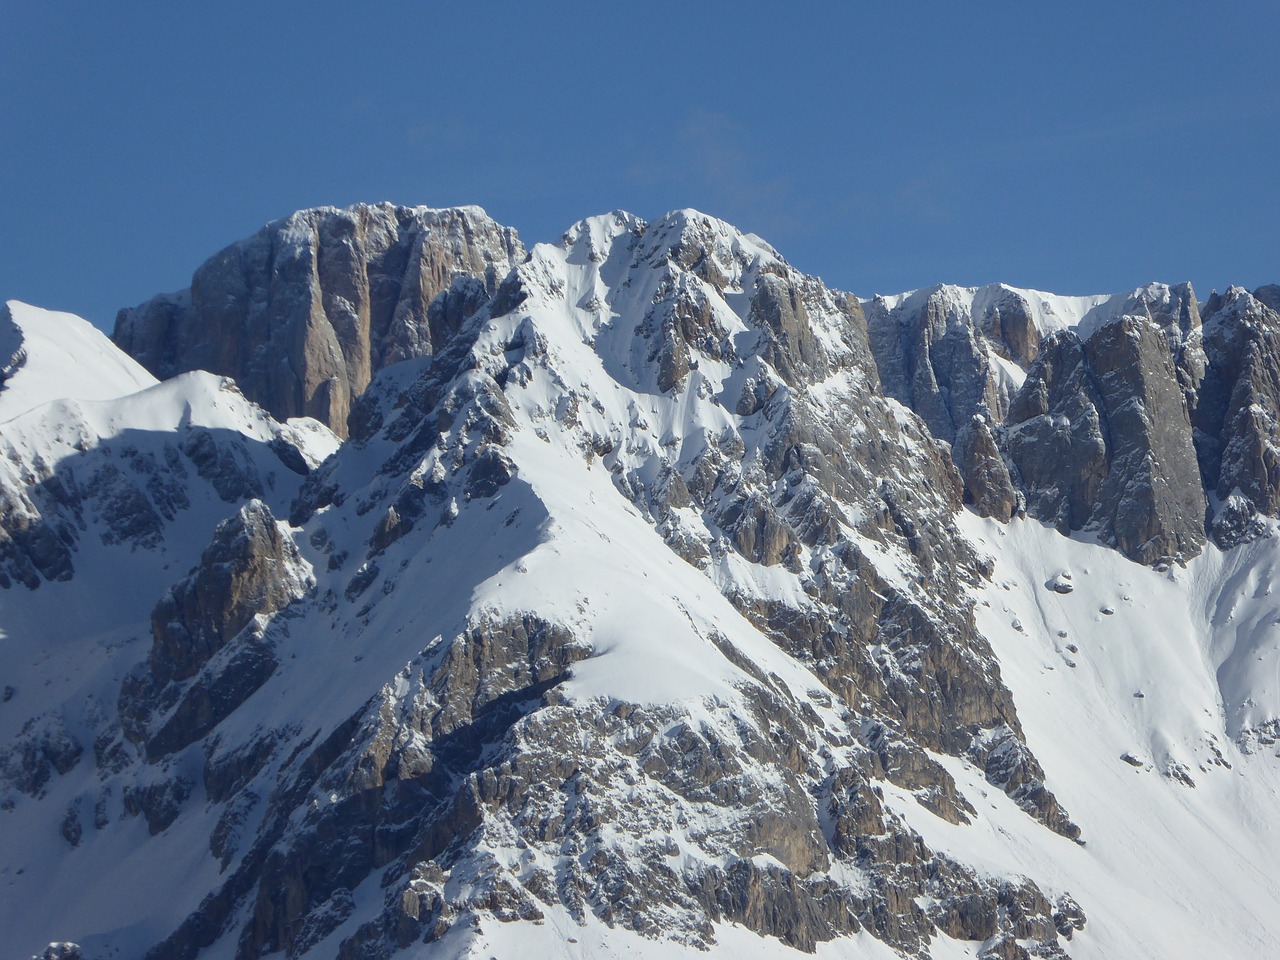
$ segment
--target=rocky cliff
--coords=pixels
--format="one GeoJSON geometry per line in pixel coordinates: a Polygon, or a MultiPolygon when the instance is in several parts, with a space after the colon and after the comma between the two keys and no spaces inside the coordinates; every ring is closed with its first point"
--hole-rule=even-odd
{"type": "Polygon", "coordinates": [[[440,210],[379,204],[305,210],[267,225],[252,237],[228,247],[197,268],[189,290],[159,297],[118,314],[114,342],[161,379],[195,369],[234,377],[246,394],[280,419],[309,415],[343,435],[351,402],[363,392],[373,374],[388,364],[434,353],[491,294],[510,268],[524,258],[524,250],[514,230],[500,226],[475,206],[440,210]]]}
{"type": "Polygon", "coordinates": [[[968,500],[981,514],[1006,518],[1017,506],[1063,530],[1093,533],[1141,563],[1197,556],[1212,525],[1209,496],[1224,502],[1238,489],[1235,512],[1276,514],[1267,458],[1275,407],[1268,371],[1276,371],[1266,339],[1274,334],[1277,314],[1260,299],[1236,287],[1207,301],[1204,312],[1220,317],[1206,329],[1191,286],[1154,284],[1114,297],[1066,298],[1000,286],[970,289],[945,287],[866,302],[874,354],[888,392],[924,417],[935,435],[954,442],[953,456],[965,478],[968,500]],[[985,433],[1000,451],[1003,471],[990,452],[985,433]]]}

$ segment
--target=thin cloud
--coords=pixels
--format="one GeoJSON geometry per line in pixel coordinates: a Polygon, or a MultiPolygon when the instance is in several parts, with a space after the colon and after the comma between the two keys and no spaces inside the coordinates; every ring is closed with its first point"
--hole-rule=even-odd
{"type": "Polygon", "coordinates": [[[664,195],[678,194],[705,208],[708,213],[729,218],[772,239],[782,239],[802,229],[811,219],[811,202],[802,197],[790,177],[775,171],[754,144],[761,134],[730,114],[701,108],[691,109],[668,136],[651,139],[639,160],[628,165],[624,175],[632,182],[647,189],[661,189],[664,195]]]}

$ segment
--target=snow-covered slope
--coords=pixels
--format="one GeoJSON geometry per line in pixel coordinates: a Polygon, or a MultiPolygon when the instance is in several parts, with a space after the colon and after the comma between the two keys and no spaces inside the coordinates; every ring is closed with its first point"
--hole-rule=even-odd
{"type": "Polygon", "coordinates": [[[157,380],[133,359],[115,347],[107,337],[86,321],[71,314],[49,311],[11,300],[0,309],[0,422],[7,421],[33,408],[56,399],[103,400],[122,396],[155,384],[157,380]]]}
{"type": "MultiPolygon", "coordinates": [[[[111,816],[129,801],[120,791],[99,793],[57,775],[89,752],[102,772],[116,762],[101,752],[108,746],[99,736],[105,719],[115,713],[121,680],[146,652],[150,610],[169,583],[195,563],[215,526],[246,497],[263,497],[284,514],[305,473],[333,450],[337,440],[313,420],[278,425],[224,378],[196,372],[159,384],[83,320],[9,304],[22,323],[24,361],[5,387],[11,409],[25,410],[0,425],[0,512],[5,520],[0,546],[0,583],[4,588],[3,621],[0,625],[0,674],[5,683],[0,738],[6,745],[0,764],[6,784],[5,903],[16,911],[1,922],[7,944],[28,954],[38,946],[26,929],[59,924],[70,904],[76,927],[87,930],[108,916],[132,923],[127,905],[140,915],[134,937],[163,936],[164,913],[138,909],[140,904],[170,903],[180,910],[174,875],[156,869],[134,828],[115,832],[80,861],[48,855],[47,829],[66,837],[75,825],[111,816]],[[35,813],[75,812],[31,829],[12,799],[15,787],[46,798],[35,813]],[[22,899],[18,885],[32,890],[80,887],[82,895],[58,905],[45,895],[22,899]]],[[[186,862],[175,846],[173,864],[186,862]]]]}
{"type": "MultiPolygon", "coordinates": [[[[1266,957],[1276,952],[1280,894],[1273,867],[1280,855],[1280,835],[1270,814],[1280,797],[1280,762],[1273,730],[1280,703],[1277,693],[1280,602],[1272,593],[1280,541],[1274,534],[1225,552],[1212,546],[1187,566],[1156,570],[1130,563],[1106,547],[1065,538],[1029,519],[1002,525],[969,517],[964,526],[996,561],[991,581],[980,593],[979,624],[998,652],[1006,680],[1014,692],[1030,746],[1044,762],[1050,785],[1077,817],[1088,845],[1043,867],[1073,891],[1089,890],[1089,926],[1072,949],[1073,956],[1266,957]],[[1074,588],[1067,594],[1052,589],[1065,583],[1074,588]]],[[[1006,824],[1009,835],[988,835],[985,852],[996,869],[1032,869],[1050,853],[1016,824],[1006,824]]],[[[954,847],[926,830],[928,840],[961,856],[970,846],[954,847]]],[[[960,830],[951,830],[953,843],[972,843],[960,830]]]]}
{"type": "MultiPolygon", "coordinates": [[[[343,444],[313,422],[276,423],[226,379],[198,372],[96,399],[45,396],[0,426],[0,574],[6,575],[0,619],[0,926],[23,957],[56,940],[76,940],[85,958],[422,957],[788,956],[1117,957],[1265,956],[1280,951],[1280,888],[1268,879],[1280,845],[1269,819],[1279,786],[1280,639],[1269,591],[1280,539],[1267,535],[1147,568],[1084,534],[1069,538],[1031,519],[983,520],[961,507],[974,465],[933,435],[911,339],[886,330],[911,327],[953,384],[977,383],[945,317],[995,344],[996,313],[1009,376],[984,402],[1013,404],[1044,334],[1081,335],[1111,304],[1003,289],[931,292],[864,305],[797,272],[766,242],[691,209],[649,223],[622,212],[584,220],[468,300],[470,310],[431,355],[387,366],[352,406],[343,444]],[[898,359],[907,394],[884,396],[898,359]]],[[[1185,295],[1153,287],[1125,297],[1117,318],[1149,302],[1151,322],[1175,326],[1185,295]]],[[[27,364],[69,364],[37,348],[27,364]]],[[[25,404],[21,374],[5,384],[25,404]]]]}

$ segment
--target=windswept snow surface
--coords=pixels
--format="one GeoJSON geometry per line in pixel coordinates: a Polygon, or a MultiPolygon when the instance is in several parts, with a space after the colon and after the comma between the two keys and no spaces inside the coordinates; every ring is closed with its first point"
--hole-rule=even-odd
{"type": "Polygon", "coordinates": [[[123,396],[156,384],[157,379],[111,342],[107,336],[79,317],[34,307],[11,299],[0,312],[0,424],[33,408],[57,399],[102,400],[123,396]]]}
{"type": "Polygon", "coordinates": [[[1075,892],[1090,920],[1070,946],[1076,958],[1155,957],[1167,958],[1280,956],[1280,821],[1280,754],[1272,733],[1248,731],[1280,714],[1280,594],[1271,596],[1280,557],[1280,541],[1274,535],[1223,553],[1212,546],[1188,565],[1159,571],[1130,563],[1112,549],[1062,536],[1035,521],[1018,520],[1007,526],[966,515],[964,523],[972,539],[996,560],[992,582],[978,594],[978,622],[1000,657],[1004,679],[1013,692],[1029,745],[1045,765],[1047,783],[1081,826],[1084,846],[1054,842],[1022,818],[1004,815],[1009,803],[951,760],[944,760],[985,818],[967,829],[924,818],[912,821],[927,841],[970,862],[989,862],[995,870],[1033,872],[1075,892]],[[1047,584],[1065,572],[1073,589],[1062,595],[1047,584]]]}

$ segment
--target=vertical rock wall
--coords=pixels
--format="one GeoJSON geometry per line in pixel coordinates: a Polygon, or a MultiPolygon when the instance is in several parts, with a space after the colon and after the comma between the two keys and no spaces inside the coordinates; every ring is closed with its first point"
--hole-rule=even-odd
{"type": "Polygon", "coordinates": [[[516,234],[473,207],[438,210],[382,204],[300,211],[217,253],[196,270],[189,291],[159,297],[117,315],[114,341],[162,379],[196,368],[234,377],[244,392],[279,419],[310,415],[345,437],[349,408],[379,369],[400,360],[432,354],[469,314],[480,307],[510,268],[524,259],[525,251],[516,234]]]}

